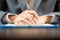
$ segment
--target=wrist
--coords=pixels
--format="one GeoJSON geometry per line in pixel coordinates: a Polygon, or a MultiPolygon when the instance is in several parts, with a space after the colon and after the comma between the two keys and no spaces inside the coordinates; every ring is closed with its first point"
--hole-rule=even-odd
{"type": "Polygon", "coordinates": [[[16,15],[8,15],[8,20],[10,23],[14,23],[14,21],[16,17],[16,15]]]}
{"type": "Polygon", "coordinates": [[[14,14],[8,13],[6,17],[7,22],[9,23],[13,23],[14,20],[16,16],[16,14],[14,14]]]}
{"type": "Polygon", "coordinates": [[[11,17],[15,17],[16,14],[6,13],[5,13],[2,18],[1,20],[3,24],[13,23],[12,22],[13,18],[11,17]]]}

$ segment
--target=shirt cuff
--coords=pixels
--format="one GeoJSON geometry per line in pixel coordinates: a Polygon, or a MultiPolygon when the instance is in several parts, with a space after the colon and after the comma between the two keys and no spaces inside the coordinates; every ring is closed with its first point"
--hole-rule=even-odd
{"type": "Polygon", "coordinates": [[[15,14],[9,13],[5,13],[2,18],[2,23],[5,24],[11,24],[11,22],[8,17],[10,15],[17,15],[15,14]]]}

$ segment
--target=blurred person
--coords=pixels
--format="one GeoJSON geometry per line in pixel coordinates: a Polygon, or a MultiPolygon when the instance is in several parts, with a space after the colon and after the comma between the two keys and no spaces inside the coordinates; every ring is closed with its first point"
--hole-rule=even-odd
{"type": "Polygon", "coordinates": [[[1,16],[0,16],[1,18],[0,18],[3,24],[7,24],[7,22],[5,20],[7,18],[5,16],[9,14],[14,14],[15,13],[15,14],[18,14],[27,9],[27,6],[26,6],[26,0],[5,0],[5,1],[4,0],[0,0],[0,2],[3,2],[0,4],[2,6],[1,9],[0,9],[1,11],[0,12],[1,16]],[[2,8],[2,7],[4,7],[2,8]],[[3,8],[5,8],[3,9],[3,8]],[[5,10],[4,10],[5,9],[5,10]]]}
{"type": "MultiPolygon", "coordinates": [[[[2,2],[4,3],[4,5],[1,4],[3,8],[4,8],[3,10],[0,11],[1,16],[0,16],[1,18],[0,18],[3,24],[7,24],[7,22],[5,21],[6,20],[6,15],[8,15],[8,14],[14,14],[15,13],[15,14],[20,14],[22,12],[24,15],[26,15],[26,13],[23,13],[22,11],[26,10],[27,9],[26,0],[6,0],[3,2],[3,0],[1,0],[2,2]],[[4,12],[4,9],[5,9],[5,12],[4,12]],[[5,4],[5,3],[7,3],[5,4]],[[6,5],[4,6],[4,5],[6,5]],[[5,7],[5,6],[7,6],[5,7]],[[4,7],[3,6],[4,6],[4,7]],[[6,8],[7,7],[7,8],[6,8]]],[[[40,0],[36,0],[34,1],[34,10],[37,11],[38,15],[43,15],[44,14],[50,13],[53,12],[54,9],[54,7],[56,3],[56,0],[41,0],[41,3],[40,0]]],[[[11,18],[14,18],[15,17],[17,18],[20,17],[19,15],[17,17],[15,16],[11,18]]],[[[25,19],[25,16],[22,18],[25,19]]],[[[29,12],[27,11],[29,16],[29,12]]],[[[22,17],[22,16],[21,16],[22,17]]],[[[20,20],[20,19],[19,19],[20,20]]]]}

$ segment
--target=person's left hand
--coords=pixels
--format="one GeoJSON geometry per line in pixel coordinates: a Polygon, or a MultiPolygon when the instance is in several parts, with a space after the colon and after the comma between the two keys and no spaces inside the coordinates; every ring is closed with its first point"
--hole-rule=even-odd
{"type": "Polygon", "coordinates": [[[20,24],[37,24],[38,18],[39,17],[37,13],[35,12],[37,11],[31,10],[26,10],[21,13],[22,14],[17,15],[14,21],[14,23],[19,25],[20,24]]]}

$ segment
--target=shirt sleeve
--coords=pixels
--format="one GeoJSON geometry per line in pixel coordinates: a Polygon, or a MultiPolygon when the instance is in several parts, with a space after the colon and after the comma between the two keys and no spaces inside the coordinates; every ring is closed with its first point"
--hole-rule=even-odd
{"type": "Polygon", "coordinates": [[[2,19],[3,15],[7,14],[5,13],[7,12],[0,11],[0,25],[2,25],[2,19]]]}
{"type": "Polygon", "coordinates": [[[37,12],[39,15],[43,15],[48,14],[54,12],[54,8],[56,4],[57,0],[42,0],[39,6],[36,11],[37,11],[37,12]]]}
{"type": "Polygon", "coordinates": [[[4,24],[11,24],[11,22],[8,17],[10,15],[17,15],[15,14],[9,13],[5,13],[1,18],[1,22],[4,24]]]}

